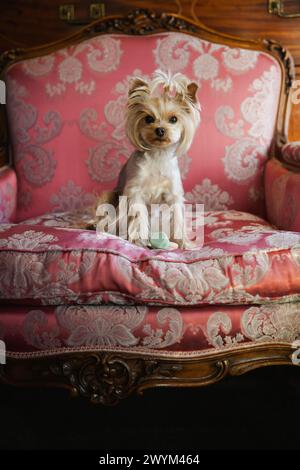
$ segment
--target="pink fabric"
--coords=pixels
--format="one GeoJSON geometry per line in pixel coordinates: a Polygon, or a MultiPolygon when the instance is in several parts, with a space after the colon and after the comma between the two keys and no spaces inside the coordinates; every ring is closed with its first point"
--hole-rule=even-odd
{"type": "Polygon", "coordinates": [[[221,211],[205,213],[205,243],[203,248],[170,251],[154,250],[138,247],[122,239],[105,234],[98,238],[95,232],[73,228],[80,220],[80,216],[72,214],[48,215],[16,225],[2,225],[0,235],[0,299],[33,305],[86,304],[98,305],[105,303],[126,304],[133,301],[137,304],[182,305],[225,304],[251,304],[283,300],[299,300],[300,282],[300,234],[292,232],[280,232],[258,217],[250,214],[234,211],[221,211]]]}
{"type": "Polygon", "coordinates": [[[272,159],[267,163],[265,175],[266,195],[266,204],[268,219],[272,223],[276,225],[279,229],[296,231],[300,232],[300,174],[298,173],[287,170],[279,161],[272,159]]]}
{"type": "Polygon", "coordinates": [[[206,210],[225,210],[231,208],[260,214],[264,212],[262,173],[272,138],[281,78],[280,67],[273,57],[261,52],[232,48],[207,42],[188,35],[176,33],[165,33],[144,37],[120,36],[100,36],[40,58],[23,61],[11,66],[6,75],[10,132],[19,187],[18,198],[18,220],[53,211],[83,209],[92,203],[96,193],[114,186],[121,167],[132,151],[124,132],[123,117],[130,77],[137,75],[148,77],[158,68],[183,73],[200,85],[199,98],[203,108],[201,124],[188,155],[182,157],[180,163],[187,200],[204,203],[206,210]]]}
{"type": "Polygon", "coordinates": [[[0,312],[0,339],[5,341],[7,352],[30,353],[43,355],[55,352],[90,350],[134,351],[155,354],[175,355],[182,353],[190,355],[230,350],[237,347],[276,342],[291,344],[300,336],[300,303],[284,303],[280,304],[245,306],[229,306],[185,307],[178,308],[150,306],[73,306],[43,307],[36,309],[30,307],[2,306],[0,312]]]}
{"type": "Polygon", "coordinates": [[[0,169],[0,223],[14,222],[16,215],[17,193],[17,183],[16,174],[14,169],[8,167],[4,167],[0,169]]]}

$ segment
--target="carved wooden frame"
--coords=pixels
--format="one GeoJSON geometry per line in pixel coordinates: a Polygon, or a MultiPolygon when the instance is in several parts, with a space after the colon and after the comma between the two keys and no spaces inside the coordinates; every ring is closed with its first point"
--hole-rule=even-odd
{"type": "MultiPolygon", "coordinates": [[[[217,382],[227,375],[238,375],[259,367],[271,365],[292,365],[291,355],[293,351],[292,347],[282,343],[264,343],[256,344],[251,343],[231,349],[213,350],[204,354],[183,356],[132,352],[56,352],[52,354],[27,356],[10,353],[7,358],[7,364],[0,366],[0,378],[3,382],[25,386],[44,385],[69,388],[74,394],[88,397],[93,403],[114,404],[134,392],[142,393],[146,389],[152,387],[195,387],[217,382]]],[[[0,56],[0,78],[4,76],[5,70],[15,62],[47,54],[68,45],[78,43],[91,37],[108,33],[136,35],[147,35],[168,31],[181,32],[214,42],[236,47],[261,51],[271,54],[280,64],[282,75],[281,91],[275,130],[273,150],[275,155],[280,158],[280,149],[287,141],[288,124],[290,107],[290,93],[294,75],[293,61],[288,51],[275,41],[269,40],[250,41],[211,30],[199,22],[195,22],[176,14],[158,13],[145,10],[137,10],[127,16],[116,16],[103,18],[62,40],[39,47],[28,49],[16,49],[6,52],[0,56]]],[[[0,161],[4,154],[7,161],[9,149],[8,134],[3,105],[0,109],[0,161]]]]}
{"type": "Polygon", "coordinates": [[[145,390],[155,387],[198,387],[216,383],[228,375],[234,376],[243,374],[260,367],[274,365],[293,365],[292,356],[296,353],[291,346],[281,343],[264,343],[256,344],[252,344],[212,351],[197,355],[181,355],[150,353],[128,352],[94,351],[64,352],[45,355],[39,354],[35,355],[9,354],[5,365],[0,365],[0,381],[8,384],[29,387],[44,386],[65,388],[69,390],[73,396],[81,396],[87,398],[94,404],[115,405],[121,400],[133,393],[142,394],[145,390]]]}

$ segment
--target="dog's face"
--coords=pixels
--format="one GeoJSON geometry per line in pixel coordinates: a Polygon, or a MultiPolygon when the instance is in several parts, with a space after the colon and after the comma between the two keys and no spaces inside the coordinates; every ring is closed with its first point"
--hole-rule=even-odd
{"type": "Polygon", "coordinates": [[[197,108],[197,103],[196,94],[198,86],[194,83],[186,83],[184,93],[177,93],[171,97],[167,92],[163,92],[160,96],[153,96],[151,92],[152,88],[150,84],[140,79],[135,79],[130,87],[127,110],[126,128],[128,137],[136,148],[140,150],[165,149],[175,145],[180,153],[184,153],[190,145],[196,128],[199,122],[199,111],[197,108]]]}
{"type": "Polygon", "coordinates": [[[167,148],[172,145],[179,143],[183,133],[184,118],[182,120],[182,115],[183,111],[175,100],[168,99],[167,97],[162,97],[160,98],[150,98],[145,101],[143,107],[140,111],[141,112],[139,121],[137,127],[137,132],[142,144],[149,149],[154,148],[167,148]]]}

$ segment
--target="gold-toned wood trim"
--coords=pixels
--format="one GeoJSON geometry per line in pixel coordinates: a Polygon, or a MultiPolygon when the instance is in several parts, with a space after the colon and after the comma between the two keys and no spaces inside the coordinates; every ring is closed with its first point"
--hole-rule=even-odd
{"type": "Polygon", "coordinates": [[[197,387],[204,386],[218,382],[228,375],[237,376],[253,370],[257,368],[274,365],[293,365],[292,359],[293,349],[289,345],[279,344],[263,344],[258,344],[219,351],[214,350],[210,353],[199,357],[170,357],[132,352],[70,352],[39,357],[20,358],[8,357],[6,365],[0,365],[0,381],[12,385],[32,387],[40,386],[65,388],[71,391],[72,395],[86,397],[94,404],[114,405],[123,399],[134,393],[142,394],[145,390],[155,387],[197,387]]]}
{"type": "Polygon", "coordinates": [[[278,16],[281,18],[287,19],[292,18],[290,19],[300,18],[300,10],[296,13],[288,13],[285,11],[284,4],[284,0],[269,0],[268,5],[268,10],[270,14],[273,14],[278,16]]]}
{"type": "Polygon", "coordinates": [[[271,40],[248,40],[212,30],[198,21],[194,21],[178,14],[157,12],[139,9],[126,16],[111,16],[102,18],[92,23],[88,26],[63,39],[42,46],[25,49],[19,48],[4,52],[0,57],[0,77],[4,78],[5,70],[16,62],[48,54],[64,47],[81,42],[91,37],[104,34],[124,34],[141,36],[169,31],[185,33],[209,41],[234,47],[261,51],[272,55],[277,61],[281,67],[282,77],[280,99],[276,121],[276,128],[273,141],[273,149],[277,157],[280,158],[280,147],[287,142],[288,126],[291,105],[290,92],[295,75],[293,59],[288,51],[275,41],[271,40]]]}

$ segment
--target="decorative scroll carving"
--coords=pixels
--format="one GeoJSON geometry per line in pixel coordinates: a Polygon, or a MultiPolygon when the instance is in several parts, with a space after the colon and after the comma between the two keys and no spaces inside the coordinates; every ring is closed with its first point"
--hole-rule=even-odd
{"type": "Polygon", "coordinates": [[[187,356],[179,357],[160,357],[134,353],[98,352],[63,353],[42,357],[18,358],[8,357],[6,365],[0,365],[0,381],[21,386],[54,386],[70,389],[73,395],[85,397],[95,404],[114,405],[134,392],[140,393],[149,388],[164,386],[177,387],[188,387],[203,386],[217,382],[227,375],[239,375],[259,367],[270,365],[292,365],[291,356],[294,350],[288,345],[266,343],[225,350],[221,354],[214,351],[210,354],[200,357],[187,356]]]}
{"type": "Polygon", "coordinates": [[[288,94],[292,85],[293,81],[295,77],[294,62],[292,57],[288,50],[284,48],[281,44],[276,41],[272,40],[263,40],[267,50],[277,55],[284,66],[285,70],[285,93],[288,94]]]}
{"type": "Polygon", "coordinates": [[[134,35],[141,35],[154,33],[160,31],[171,31],[196,33],[198,28],[194,25],[186,21],[182,18],[169,14],[156,12],[145,9],[137,9],[126,17],[120,18],[113,18],[103,22],[94,25],[90,28],[88,28],[90,32],[95,33],[117,33],[117,32],[134,35]]]}
{"type": "Polygon", "coordinates": [[[22,56],[26,53],[26,49],[19,48],[6,51],[0,55],[0,73],[9,65],[14,62],[22,58],[22,56]]]}
{"type": "Polygon", "coordinates": [[[114,405],[121,399],[125,398],[132,390],[136,388],[138,379],[142,376],[147,376],[151,369],[145,365],[141,359],[135,359],[127,361],[119,357],[107,354],[103,355],[96,354],[92,354],[85,357],[81,356],[64,360],[57,360],[49,364],[49,368],[52,373],[68,380],[73,388],[73,392],[88,398],[94,403],[100,403],[108,405],[114,405]]]}

